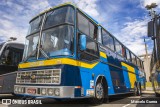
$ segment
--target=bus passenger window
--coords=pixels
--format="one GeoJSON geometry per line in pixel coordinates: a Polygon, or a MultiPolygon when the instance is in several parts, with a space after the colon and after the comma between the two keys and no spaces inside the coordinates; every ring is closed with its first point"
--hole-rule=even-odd
{"type": "Polygon", "coordinates": [[[104,45],[114,51],[114,43],[113,38],[109,33],[102,29],[102,39],[103,45],[104,45]]]}
{"type": "Polygon", "coordinates": [[[121,55],[122,55],[122,45],[116,40],[115,39],[115,44],[116,52],[121,55]]]}
{"type": "Polygon", "coordinates": [[[132,53],[131,52],[132,60],[132,64],[133,62],[136,66],[136,56],[132,53]]]}
{"type": "Polygon", "coordinates": [[[137,60],[137,64],[140,68],[141,67],[140,63],[140,59],[138,57],[137,60]]]}
{"type": "Polygon", "coordinates": [[[126,47],[122,46],[122,56],[126,58],[126,53],[125,48],[126,47]]]}
{"type": "Polygon", "coordinates": [[[127,60],[131,61],[131,58],[130,53],[128,49],[126,49],[126,54],[127,60]]]}
{"type": "MultiPolygon", "coordinates": [[[[85,51],[81,51],[79,50],[80,55],[80,59],[87,60],[87,61],[91,61],[99,59],[99,54],[97,41],[96,43],[94,40],[87,36],[86,41],[86,50],[85,51]]],[[[80,38],[80,36],[82,34],[78,34],[80,38]]]]}
{"type": "Polygon", "coordinates": [[[90,32],[90,37],[94,39],[95,40],[97,40],[98,33],[97,35],[98,31],[98,27],[90,22],[89,21],[89,25],[90,29],[89,28],[90,32]]]}

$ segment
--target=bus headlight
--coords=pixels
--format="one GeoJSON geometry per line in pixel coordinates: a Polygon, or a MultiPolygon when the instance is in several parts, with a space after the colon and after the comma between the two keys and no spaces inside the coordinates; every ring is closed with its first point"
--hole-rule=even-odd
{"type": "Polygon", "coordinates": [[[20,94],[22,90],[21,87],[18,87],[18,91],[20,94]]]}
{"type": "Polygon", "coordinates": [[[61,89],[58,88],[54,89],[54,94],[57,96],[61,95],[60,94],[60,90],[61,89]]]}
{"type": "Polygon", "coordinates": [[[18,92],[18,87],[15,87],[14,91],[17,92],[18,92]]]}
{"type": "Polygon", "coordinates": [[[41,89],[41,94],[44,95],[46,95],[46,89],[44,88],[41,89]]]}
{"type": "Polygon", "coordinates": [[[53,95],[54,93],[54,89],[50,88],[48,90],[48,95],[53,95]]]}

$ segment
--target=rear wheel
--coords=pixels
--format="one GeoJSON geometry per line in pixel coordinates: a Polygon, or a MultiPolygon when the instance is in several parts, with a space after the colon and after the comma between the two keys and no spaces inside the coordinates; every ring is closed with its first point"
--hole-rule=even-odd
{"type": "Polygon", "coordinates": [[[155,92],[155,96],[158,97],[160,97],[160,94],[159,94],[155,92]]]}
{"type": "Polygon", "coordinates": [[[134,95],[136,96],[140,96],[141,94],[141,87],[140,83],[135,83],[134,88],[134,95]]]}
{"type": "Polygon", "coordinates": [[[140,96],[141,96],[141,86],[139,82],[137,85],[137,95],[140,96]]]}
{"type": "Polygon", "coordinates": [[[134,87],[134,96],[137,96],[137,84],[135,84],[134,87]]]}

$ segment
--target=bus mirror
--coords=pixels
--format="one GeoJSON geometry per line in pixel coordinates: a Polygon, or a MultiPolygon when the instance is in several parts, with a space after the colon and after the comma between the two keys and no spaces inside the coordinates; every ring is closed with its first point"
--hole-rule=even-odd
{"type": "Polygon", "coordinates": [[[80,35],[80,50],[82,51],[86,50],[86,35],[80,35]]]}

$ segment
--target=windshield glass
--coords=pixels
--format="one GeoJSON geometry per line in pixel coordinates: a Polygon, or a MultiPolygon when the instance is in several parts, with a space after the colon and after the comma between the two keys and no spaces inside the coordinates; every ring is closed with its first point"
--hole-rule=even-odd
{"type": "Polygon", "coordinates": [[[74,9],[70,6],[66,6],[64,7],[58,8],[54,10],[48,11],[45,17],[42,17],[45,15],[42,15],[31,21],[30,24],[29,35],[26,40],[26,44],[24,53],[23,58],[24,61],[26,61],[31,58],[34,59],[36,58],[37,54],[37,53],[39,53],[38,59],[39,58],[49,58],[53,56],[60,55],[72,55],[73,51],[73,44],[74,22],[74,9]],[[41,45],[38,45],[38,41],[41,28],[42,25],[42,31],[41,42],[40,40],[41,45]],[[38,46],[40,46],[39,48],[39,52],[38,52],[37,51],[38,46]],[[42,20],[44,20],[44,24],[42,24],[42,20]],[[43,19],[44,18],[46,19],[43,19]]]}
{"type": "Polygon", "coordinates": [[[74,22],[74,11],[72,7],[68,6],[66,7],[61,8],[48,12],[47,14],[46,21],[43,28],[45,28],[43,29],[51,27],[61,24],[66,23],[73,24],[74,22]]]}
{"type": "Polygon", "coordinates": [[[28,56],[33,57],[35,58],[36,56],[36,48],[38,47],[38,43],[39,33],[32,35],[27,37],[26,39],[26,43],[24,44],[26,44],[24,54],[24,58],[22,59],[26,59],[28,56]]]}
{"type": "Polygon", "coordinates": [[[43,17],[43,16],[44,15],[40,16],[30,22],[30,26],[28,31],[28,35],[30,35],[31,34],[39,31],[42,23],[43,17]]]}
{"type": "MultiPolygon", "coordinates": [[[[72,40],[74,32],[73,27],[74,26],[66,25],[61,25],[63,26],[59,26],[48,30],[43,31],[42,36],[41,42],[41,46],[43,50],[49,57],[61,55],[72,55],[73,40],[72,40]]],[[[40,55],[40,57],[43,57],[43,55],[40,55]]]]}

